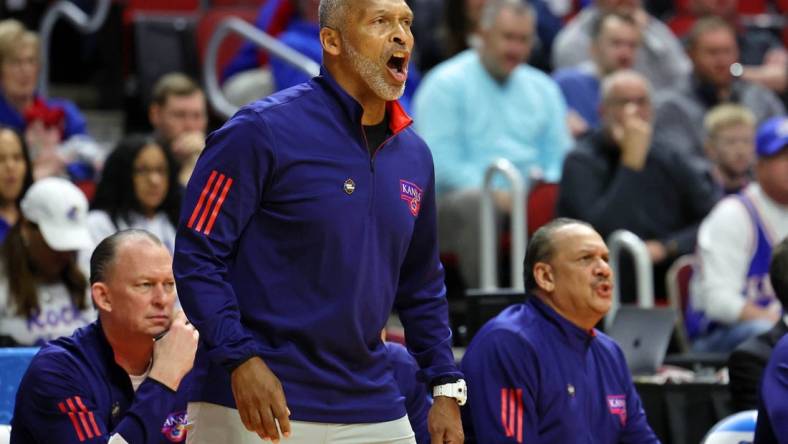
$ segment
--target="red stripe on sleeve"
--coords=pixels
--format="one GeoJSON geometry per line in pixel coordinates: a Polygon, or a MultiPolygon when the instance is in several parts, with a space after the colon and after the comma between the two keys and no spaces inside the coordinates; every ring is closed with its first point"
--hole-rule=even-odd
{"type": "Polygon", "coordinates": [[[67,401],[67,403],[71,411],[77,413],[77,415],[88,439],[93,439],[93,434],[88,425],[86,417],[84,412],[78,411],[74,403],[70,397],[67,401]]]}
{"type": "Polygon", "coordinates": [[[508,401],[507,389],[503,388],[501,390],[501,419],[504,431],[507,431],[507,423],[508,425],[507,416],[507,404],[508,406],[507,399],[508,401]]]}
{"type": "Polygon", "coordinates": [[[57,404],[62,413],[67,413],[69,417],[76,432],[78,438],[80,442],[83,442],[85,439],[84,435],[81,430],[77,421],[76,416],[73,412],[68,412],[63,402],[57,404]]]}
{"type": "Polygon", "coordinates": [[[188,222],[187,227],[192,228],[195,220],[201,209],[206,197],[215,178],[218,173],[214,170],[209,177],[207,182],[202,191],[199,199],[188,222]]]}
{"type": "Polygon", "coordinates": [[[210,212],[213,205],[216,199],[219,189],[222,185],[225,179],[225,175],[221,174],[215,183],[213,187],[206,203],[205,207],[202,212],[198,222],[195,228],[196,231],[201,232],[207,217],[210,212]]]}
{"type": "Polygon", "coordinates": [[[94,433],[96,436],[100,436],[102,434],[95,420],[94,412],[88,410],[84,404],[79,396],[75,396],[75,399],[81,411],[86,412],[94,433]]]}
{"type": "Polygon", "coordinates": [[[517,442],[522,444],[523,440],[523,417],[524,411],[522,393],[523,395],[523,389],[516,389],[517,403],[517,409],[518,413],[517,418],[517,442]]]}
{"type": "Polygon", "coordinates": [[[210,235],[216,219],[222,206],[229,191],[233,183],[233,178],[228,178],[222,191],[222,193],[214,208],[208,223],[205,229],[204,233],[206,236],[210,235]]]}
{"type": "Polygon", "coordinates": [[[515,396],[516,394],[515,389],[511,388],[509,391],[509,408],[510,412],[509,419],[509,425],[510,437],[514,437],[515,435],[516,422],[518,411],[517,413],[515,396]]]}

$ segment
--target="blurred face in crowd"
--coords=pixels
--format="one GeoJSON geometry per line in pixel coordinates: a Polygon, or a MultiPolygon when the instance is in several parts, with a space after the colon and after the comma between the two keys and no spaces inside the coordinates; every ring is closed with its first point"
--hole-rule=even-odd
{"type": "Polygon", "coordinates": [[[105,281],[93,284],[94,299],[102,310],[102,322],[112,323],[117,330],[125,332],[130,336],[142,336],[155,337],[168,329],[172,321],[174,304],[176,297],[175,282],[172,270],[172,259],[167,249],[143,237],[134,237],[121,241],[105,281]]]}
{"type": "Polygon", "coordinates": [[[745,177],[750,174],[755,160],[755,149],[754,145],[755,135],[755,129],[750,125],[743,122],[721,128],[709,139],[707,150],[708,156],[726,176],[733,178],[745,177]]]}
{"type": "Polygon", "coordinates": [[[527,60],[531,52],[535,31],[534,19],[529,14],[519,12],[509,7],[503,7],[499,12],[492,27],[481,30],[482,44],[480,51],[480,57],[487,71],[494,77],[500,81],[505,80],[516,67],[527,60]]]}
{"type": "Polygon", "coordinates": [[[602,12],[615,12],[624,15],[632,15],[641,8],[641,0],[595,0],[595,4],[602,12]]]}
{"type": "Polygon", "coordinates": [[[782,205],[788,205],[788,145],[780,151],[772,156],[760,158],[757,162],[756,167],[756,176],[761,187],[770,198],[782,205]]]}
{"type": "Polygon", "coordinates": [[[134,191],[143,212],[146,216],[153,216],[164,200],[169,190],[169,166],[163,151],[162,147],[156,144],[149,144],[140,151],[134,162],[133,169],[133,175],[134,191]]]}
{"type": "Polygon", "coordinates": [[[166,141],[170,142],[185,133],[192,132],[205,132],[207,127],[207,112],[204,94],[200,90],[188,95],[170,95],[162,106],[153,102],[150,108],[149,116],[152,125],[166,141]]]}
{"type": "Polygon", "coordinates": [[[413,13],[404,0],[359,0],[351,3],[347,16],[347,21],[340,34],[341,50],[336,54],[342,63],[361,84],[361,90],[371,91],[378,98],[388,101],[395,100],[403,94],[408,74],[408,64],[414,43],[411,27],[413,20],[413,13]]]}
{"type": "Polygon", "coordinates": [[[592,45],[591,53],[600,71],[603,76],[616,70],[630,68],[634,65],[636,56],[640,43],[640,33],[635,25],[614,16],[608,16],[603,24],[599,35],[592,45]]]}
{"type": "Polygon", "coordinates": [[[23,42],[3,59],[2,66],[0,66],[0,86],[4,95],[12,101],[24,101],[32,99],[36,86],[39,66],[38,59],[38,48],[33,42],[23,42]]]}
{"type": "Polygon", "coordinates": [[[606,127],[610,127],[614,125],[623,125],[625,116],[629,108],[636,107],[635,114],[646,122],[650,122],[652,118],[652,109],[649,90],[645,80],[637,76],[625,76],[617,79],[610,89],[607,97],[603,98],[603,102],[601,106],[602,119],[606,127]]]}
{"type": "Polygon", "coordinates": [[[719,27],[721,28],[712,29],[698,36],[693,48],[690,48],[689,54],[694,66],[695,74],[700,78],[718,88],[728,87],[733,81],[733,77],[730,71],[730,66],[738,60],[738,48],[735,36],[730,29],[719,27]]]}
{"type": "Polygon", "coordinates": [[[590,329],[607,313],[611,306],[613,285],[613,274],[608,262],[608,250],[600,235],[590,227],[578,224],[571,224],[557,229],[552,235],[552,256],[545,262],[537,262],[534,266],[536,280],[545,301],[564,317],[580,327],[590,329]]]}
{"type": "Polygon", "coordinates": [[[0,129],[0,205],[15,202],[19,197],[23,187],[27,167],[23,155],[23,147],[16,133],[9,129],[0,129]]]}
{"type": "Polygon", "coordinates": [[[73,263],[76,259],[76,251],[56,251],[49,246],[39,228],[34,224],[28,221],[24,221],[22,227],[22,234],[35,274],[45,282],[52,282],[59,281],[67,267],[73,263]]]}

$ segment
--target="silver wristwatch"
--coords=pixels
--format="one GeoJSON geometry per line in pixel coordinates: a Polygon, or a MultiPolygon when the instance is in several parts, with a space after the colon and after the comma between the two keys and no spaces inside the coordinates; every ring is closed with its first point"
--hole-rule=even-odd
{"type": "Polygon", "coordinates": [[[461,406],[465,405],[467,398],[467,388],[465,380],[460,379],[456,381],[457,382],[438,385],[433,387],[433,397],[442,396],[448,397],[456,399],[459,405],[461,406]]]}

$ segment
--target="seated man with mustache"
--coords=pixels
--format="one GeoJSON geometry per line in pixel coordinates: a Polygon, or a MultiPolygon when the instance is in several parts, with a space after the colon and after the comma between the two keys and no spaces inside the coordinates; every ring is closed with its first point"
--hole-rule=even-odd
{"type": "Polygon", "coordinates": [[[608,262],[608,249],[599,234],[585,222],[560,217],[536,231],[529,244],[525,259],[525,284],[528,297],[524,303],[511,306],[487,323],[474,338],[463,358],[462,368],[468,380],[469,402],[464,412],[471,420],[478,443],[581,443],[610,444],[627,443],[650,444],[659,442],[649,425],[634,386],[622,351],[614,341],[593,328],[610,310],[614,276],[608,262]]]}

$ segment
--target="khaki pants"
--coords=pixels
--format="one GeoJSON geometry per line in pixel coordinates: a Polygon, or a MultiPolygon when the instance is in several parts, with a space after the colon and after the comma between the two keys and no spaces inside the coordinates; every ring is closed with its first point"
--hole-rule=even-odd
{"type": "MultiPolygon", "coordinates": [[[[382,423],[360,424],[333,424],[298,421],[291,421],[291,436],[286,440],[280,440],[281,444],[417,444],[407,416],[396,420],[382,423]]],[[[193,425],[187,436],[187,444],[253,444],[270,443],[270,441],[260,439],[257,434],[247,431],[242,422],[238,410],[210,403],[188,403],[187,415],[189,420],[193,425]]]]}

